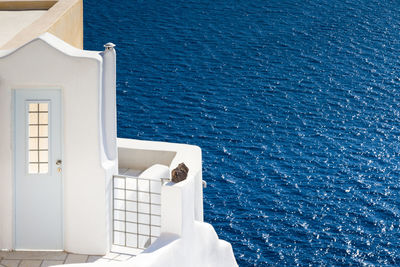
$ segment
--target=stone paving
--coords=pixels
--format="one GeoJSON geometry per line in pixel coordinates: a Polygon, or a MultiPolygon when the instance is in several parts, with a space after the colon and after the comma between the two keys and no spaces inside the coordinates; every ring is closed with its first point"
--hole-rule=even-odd
{"type": "Polygon", "coordinates": [[[47,267],[53,265],[60,265],[74,263],[106,262],[116,262],[125,261],[135,256],[133,254],[119,253],[111,252],[104,256],[89,255],[75,254],[64,252],[56,252],[34,251],[0,251],[0,267],[47,267]]]}

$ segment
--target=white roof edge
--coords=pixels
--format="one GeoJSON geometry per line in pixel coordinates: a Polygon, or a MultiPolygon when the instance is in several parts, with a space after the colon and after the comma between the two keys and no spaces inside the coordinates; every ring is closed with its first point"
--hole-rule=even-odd
{"type": "Polygon", "coordinates": [[[60,52],[68,56],[75,57],[85,58],[97,60],[102,60],[102,56],[100,55],[101,51],[95,51],[83,50],[76,48],[55,36],[50,33],[46,32],[37,37],[21,46],[17,48],[8,50],[0,50],[0,59],[11,55],[15,53],[19,50],[32,44],[36,42],[44,42],[49,46],[54,48],[60,52]]]}

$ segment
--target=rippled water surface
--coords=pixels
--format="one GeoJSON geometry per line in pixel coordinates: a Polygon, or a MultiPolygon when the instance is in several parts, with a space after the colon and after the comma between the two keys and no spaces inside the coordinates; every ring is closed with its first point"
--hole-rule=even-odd
{"type": "Polygon", "coordinates": [[[101,50],[104,43],[111,41],[117,44],[118,60],[118,136],[125,137],[186,143],[198,145],[203,149],[204,178],[209,185],[205,192],[205,220],[213,224],[220,237],[232,243],[239,266],[297,265],[347,265],[351,264],[400,265],[400,193],[399,189],[400,123],[400,1],[326,1],[263,1],[171,1],[135,0],[99,2],[94,0],[85,0],[85,49],[101,50]]]}

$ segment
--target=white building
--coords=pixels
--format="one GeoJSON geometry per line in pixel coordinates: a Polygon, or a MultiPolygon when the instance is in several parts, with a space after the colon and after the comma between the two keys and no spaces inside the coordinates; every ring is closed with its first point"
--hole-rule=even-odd
{"type": "MultiPolygon", "coordinates": [[[[81,33],[82,5],[81,0],[61,0],[42,10],[40,15],[26,11],[26,6],[3,12],[0,2],[0,19],[24,15],[27,19],[15,35],[11,31],[17,27],[5,21],[0,31],[7,32],[0,41],[0,119],[0,215],[0,250],[58,250],[76,253],[104,255],[114,246],[138,248],[141,253],[132,260],[125,262],[126,266],[227,266],[236,266],[231,245],[225,241],[219,240],[212,226],[203,222],[203,189],[201,151],[198,147],[187,145],[126,139],[118,139],[116,135],[116,103],[115,72],[116,68],[115,51],[112,44],[108,44],[103,52],[82,50],[75,33],[81,33]],[[168,181],[171,171],[182,161],[189,167],[189,175],[185,181],[175,184],[168,181]],[[68,36],[68,24],[72,29],[68,36]]],[[[29,1],[24,4],[40,3],[45,1],[29,1]]]]}

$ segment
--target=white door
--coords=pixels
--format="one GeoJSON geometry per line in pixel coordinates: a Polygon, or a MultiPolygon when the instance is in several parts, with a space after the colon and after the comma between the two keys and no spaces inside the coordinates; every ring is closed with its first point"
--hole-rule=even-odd
{"type": "Polygon", "coordinates": [[[14,145],[15,165],[15,249],[22,250],[63,250],[62,171],[61,106],[61,91],[56,89],[52,90],[21,90],[14,90],[14,101],[15,141],[14,145]]]}

